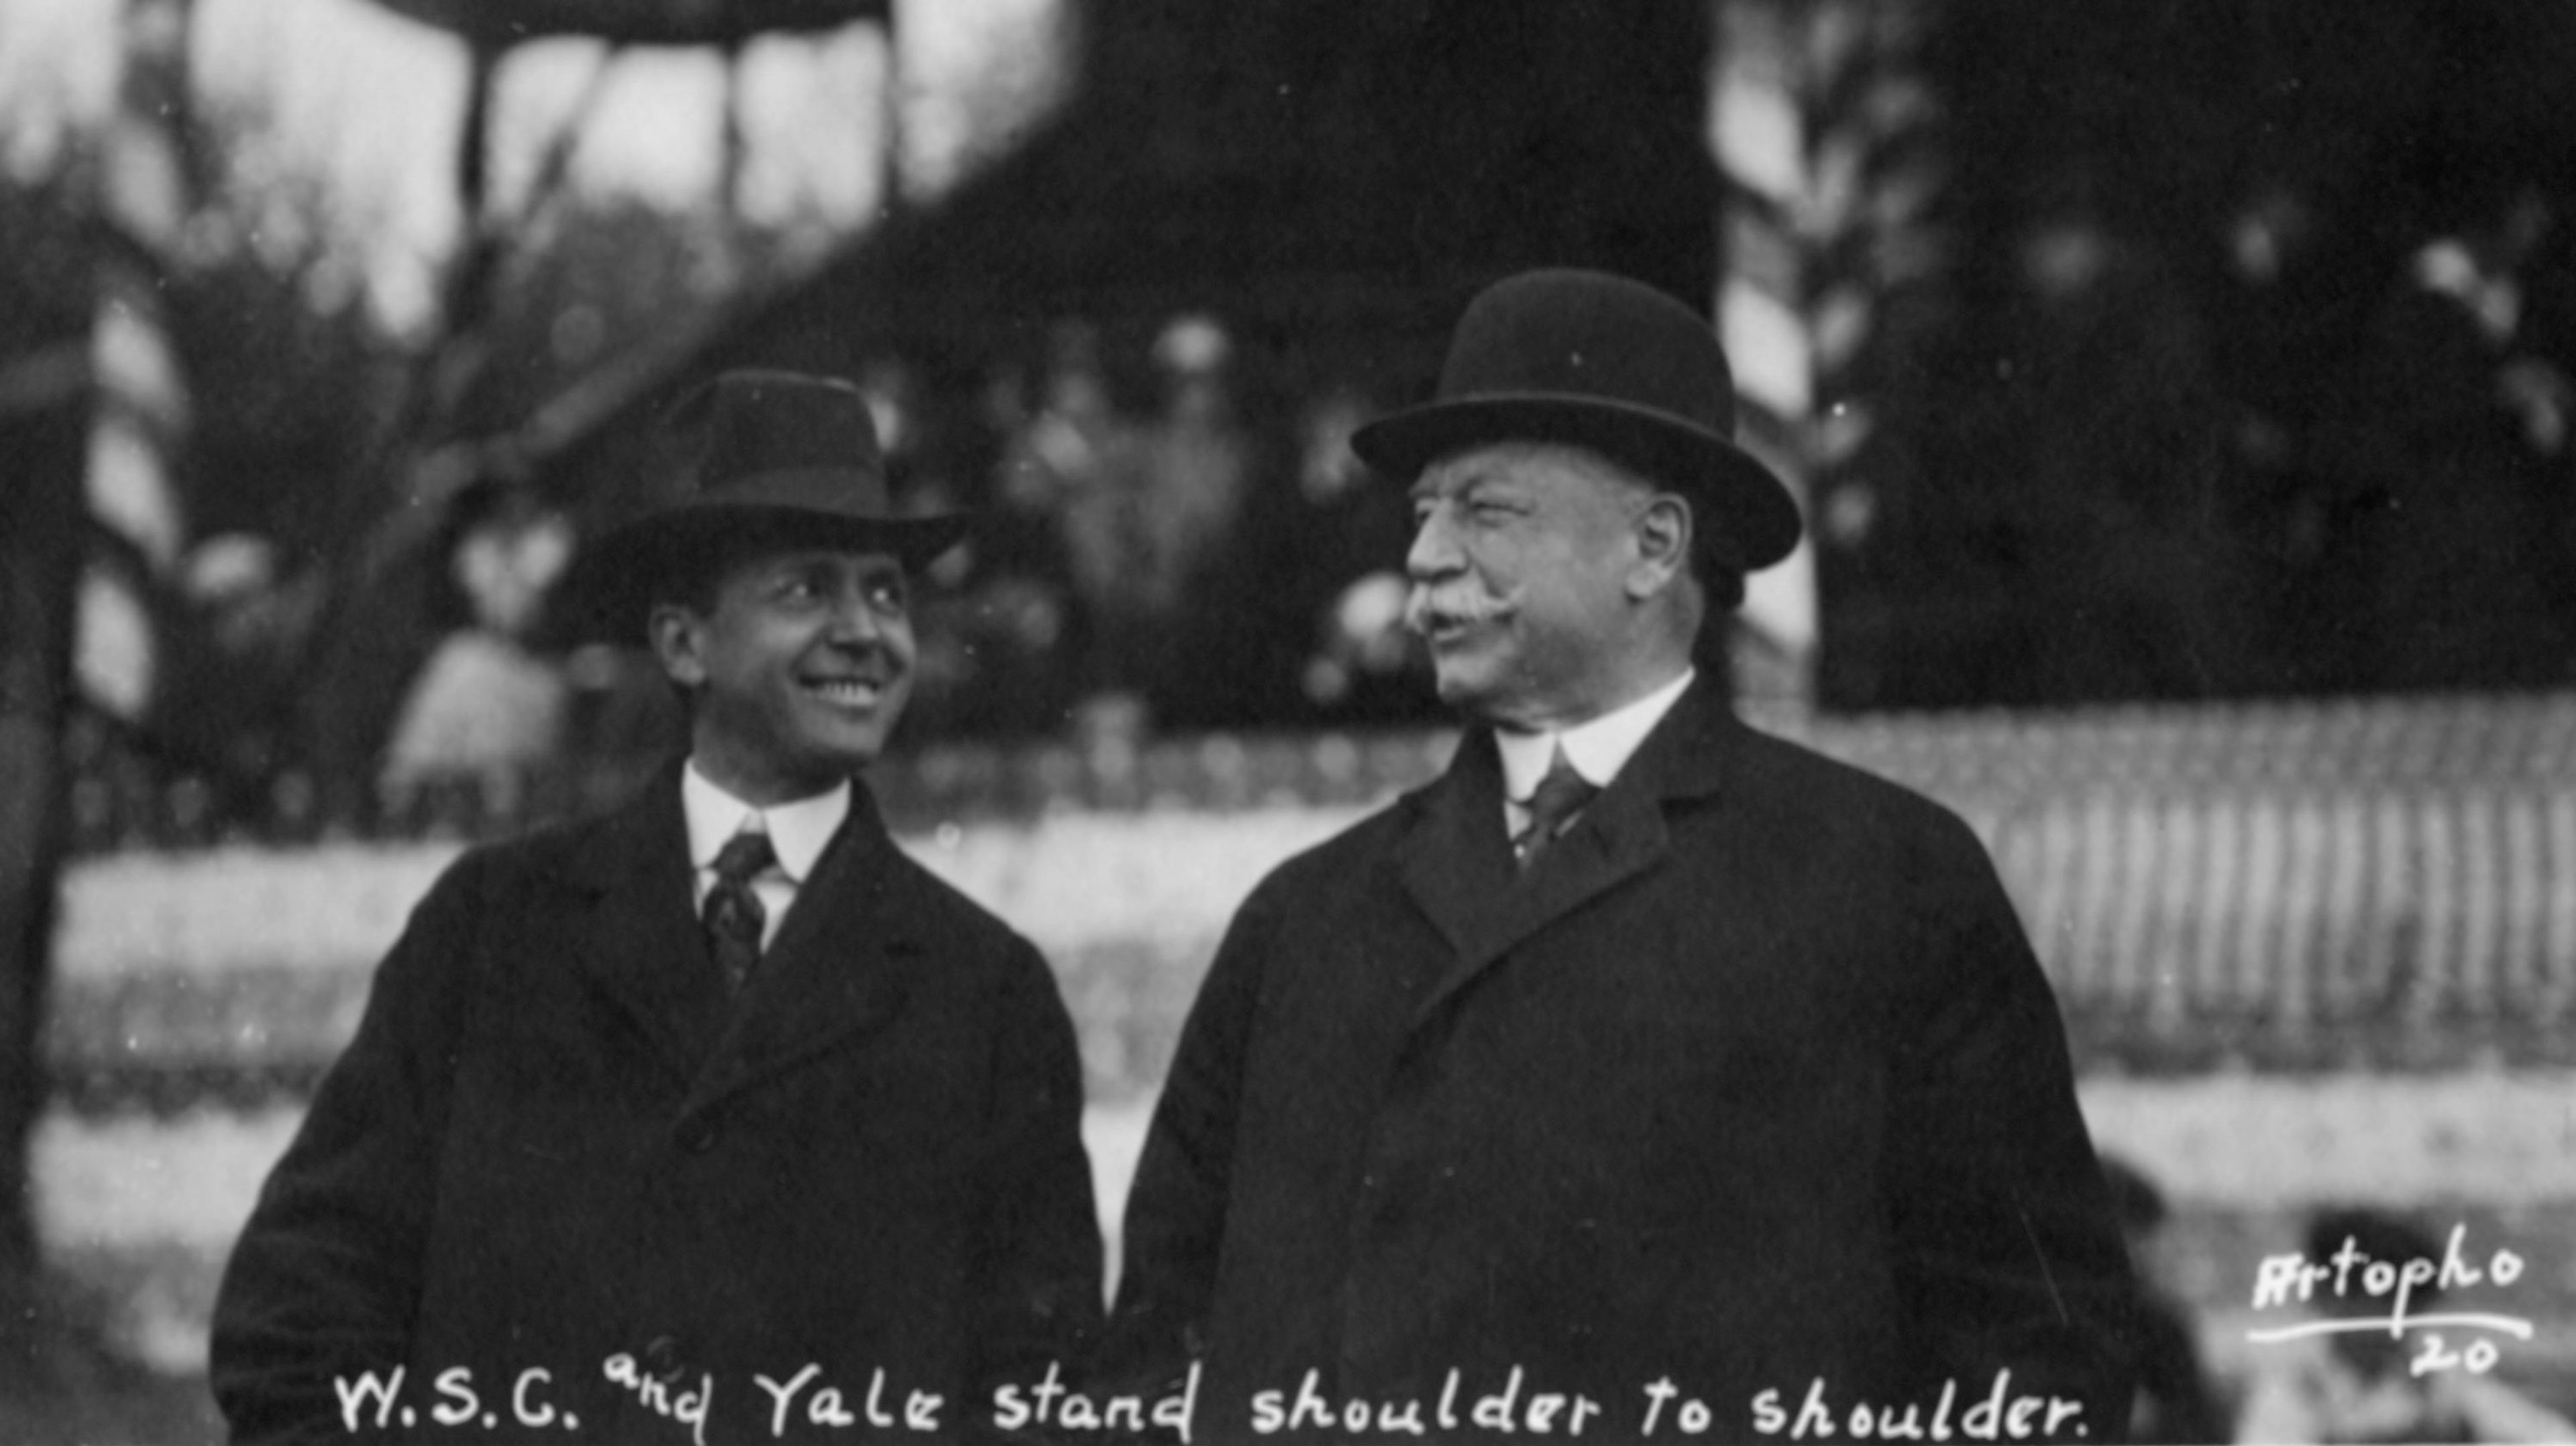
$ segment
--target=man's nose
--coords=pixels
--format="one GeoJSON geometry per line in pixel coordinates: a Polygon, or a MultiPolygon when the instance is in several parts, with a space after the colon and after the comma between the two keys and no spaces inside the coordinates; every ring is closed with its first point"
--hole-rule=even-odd
{"type": "Polygon", "coordinates": [[[1408,575],[1416,581],[1427,581],[1454,574],[1462,568],[1464,560],[1451,529],[1446,508],[1434,506],[1424,510],[1416,526],[1406,559],[1408,575]]]}
{"type": "Polygon", "coordinates": [[[883,622],[865,588],[854,587],[838,590],[829,621],[829,637],[835,642],[853,645],[870,645],[882,637],[883,622]]]}

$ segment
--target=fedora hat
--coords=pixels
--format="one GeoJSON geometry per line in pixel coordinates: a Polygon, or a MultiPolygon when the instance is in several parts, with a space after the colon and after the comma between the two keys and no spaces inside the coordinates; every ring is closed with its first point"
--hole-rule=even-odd
{"type": "Polygon", "coordinates": [[[883,461],[867,399],[856,386],[839,379],[777,370],[734,370],[722,374],[674,407],[668,425],[704,436],[688,496],[611,530],[587,550],[568,585],[581,632],[598,638],[636,634],[657,592],[751,544],[889,553],[913,570],[943,553],[966,535],[964,515],[905,516],[891,507],[883,461]]]}
{"type": "Polygon", "coordinates": [[[1736,398],[1727,357],[1709,324],[1685,304],[1653,288],[1621,277],[1581,270],[1541,270],[1515,276],[1489,287],[1470,303],[1454,331],[1434,400],[1374,421],[1352,435],[1353,451],[1376,472],[1408,481],[1439,456],[1461,447],[1506,439],[1563,442],[1592,447],[1660,482],[1685,488],[1717,523],[1719,554],[1751,571],[1782,560],[1795,547],[1803,525],[1789,489],[1772,471],[1735,443],[1736,398]]]}

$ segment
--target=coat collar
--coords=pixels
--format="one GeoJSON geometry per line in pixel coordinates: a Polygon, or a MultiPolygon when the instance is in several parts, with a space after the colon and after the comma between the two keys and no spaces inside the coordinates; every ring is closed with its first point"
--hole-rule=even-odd
{"type": "Polygon", "coordinates": [[[701,940],[677,768],[665,772],[635,801],[603,821],[596,835],[562,856],[561,876],[593,899],[578,965],[593,985],[615,1001],[677,1071],[692,1081],[692,1102],[732,1092],[890,1017],[908,990],[909,965],[923,954],[914,890],[903,886],[902,861],[863,783],[854,782],[849,814],[808,877],[742,998],[729,1001],[701,940]]]}
{"type": "Polygon", "coordinates": [[[1512,947],[1614,887],[1653,868],[1669,851],[1666,806],[1715,794],[1721,786],[1740,726],[1705,673],[1676,702],[1624,768],[1553,848],[1544,865],[1525,880],[1517,876],[1505,830],[1500,756],[1488,727],[1467,733],[1445,775],[1413,796],[1415,818],[1394,851],[1404,888],[1449,944],[1454,958],[1419,1004],[1418,1023],[1512,947]]]}

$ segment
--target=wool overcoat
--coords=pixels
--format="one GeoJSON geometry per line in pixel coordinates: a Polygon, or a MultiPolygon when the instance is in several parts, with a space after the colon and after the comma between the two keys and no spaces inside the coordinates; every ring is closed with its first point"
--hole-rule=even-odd
{"type": "Polygon", "coordinates": [[[213,1325],[212,1385],[241,1442],[346,1440],[349,1424],[419,1440],[685,1442],[972,1437],[995,1381],[1043,1372],[1088,1344],[1100,1314],[1100,1238],[1079,1126],[1081,1091],[1073,1031],[1050,972],[1029,944],[906,858],[885,833],[864,784],[739,1000],[729,1001],[701,942],[676,771],[617,815],[468,853],[438,881],[377,973],[362,1022],[267,1185],[229,1263],[213,1325]],[[917,1415],[939,1428],[927,1436],[880,1424],[917,1415]]]}
{"type": "Polygon", "coordinates": [[[1501,1438],[1476,1404],[1507,1393],[1519,1435],[1548,1396],[1561,1434],[1586,1398],[1585,1436],[1750,1438],[1794,1428],[1813,1396],[1843,1438],[1862,1407],[1876,1436],[1908,1405],[1955,1435],[2006,1372],[2004,1408],[2037,1399],[2005,1439],[2034,1438],[2057,1400],[2056,1436],[2114,1440],[2127,1416],[2128,1264],[2077,1103],[2054,997],[1980,843],[1962,821],[1919,795],[1743,726],[1705,682],[1694,685],[1528,877],[1518,876],[1506,838],[1498,756],[1489,732],[1470,730],[1445,776],[1269,875],[1234,919],[1192,1010],[1150,1132],[1126,1216],[1126,1268],[1103,1379],[1167,1381],[1198,1360],[1197,1441],[1412,1435],[1501,1438]]]}

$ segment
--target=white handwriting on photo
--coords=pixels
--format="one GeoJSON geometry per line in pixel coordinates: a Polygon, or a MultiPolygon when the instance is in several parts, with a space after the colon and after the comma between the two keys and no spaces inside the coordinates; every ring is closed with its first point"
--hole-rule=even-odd
{"type": "Polygon", "coordinates": [[[2467,1226],[2453,1226],[2441,1261],[2420,1257],[2403,1261],[2373,1258],[2349,1235],[2336,1252],[2315,1261],[2300,1251],[2264,1257],[2258,1266],[2251,1302],[2257,1312],[2295,1306],[2387,1302],[2386,1314],[2332,1313],[2286,1325],[2249,1330],[2247,1341],[2263,1346],[2319,1335],[2372,1332],[2400,1339],[2412,1333],[2421,1337],[2409,1369],[2416,1377],[2460,1368],[2480,1375],[2493,1369],[2500,1355],[2492,1335],[2531,1340],[2534,1326],[2527,1317],[2479,1311],[2410,1311],[2416,1296],[2427,1289],[2446,1294],[2481,1285],[2509,1287],[2522,1277],[2528,1262],[2511,1248],[2499,1247],[2480,1257],[2466,1247],[2467,1226]],[[2464,1347],[2452,1348],[2442,1330],[2478,1332],[2464,1347]]]}

